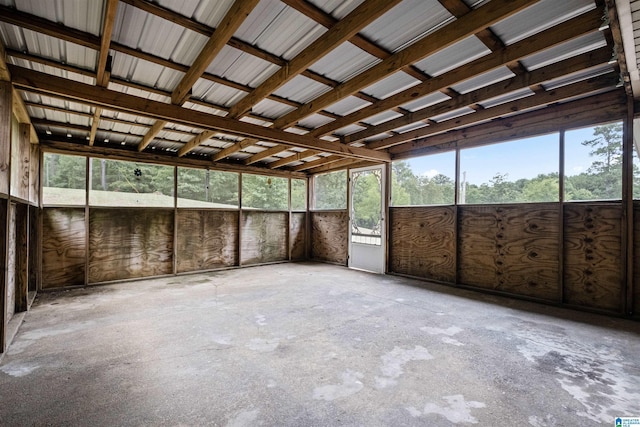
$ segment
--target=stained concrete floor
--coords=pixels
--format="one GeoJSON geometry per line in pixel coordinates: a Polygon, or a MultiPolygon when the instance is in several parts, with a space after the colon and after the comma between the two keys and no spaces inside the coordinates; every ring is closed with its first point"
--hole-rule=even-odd
{"type": "Polygon", "coordinates": [[[0,366],[0,425],[98,425],[355,426],[444,426],[452,424],[558,426],[612,425],[616,416],[640,416],[640,323],[501,298],[390,276],[380,276],[329,265],[308,263],[277,265],[125,283],[39,295],[0,366]]]}

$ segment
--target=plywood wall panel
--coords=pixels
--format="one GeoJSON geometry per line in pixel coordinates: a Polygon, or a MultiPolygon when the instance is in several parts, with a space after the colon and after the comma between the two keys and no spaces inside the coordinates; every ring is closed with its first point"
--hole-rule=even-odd
{"type": "Polygon", "coordinates": [[[41,265],[39,253],[40,244],[39,221],[39,208],[30,205],[29,210],[29,249],[28,247],[29,255],[29,281],[28,290],[31,292],[37,290],[40,276],[40,265],[41,265]]]}
{"type": "Polygon", "coordinates": [[[42,211],[43,232],[42,251],[42,285],[44,289],[83,285],[85,281],[85,263],[86,259],[85,238],[85,214],[84,209],[72,208],[47,208],[42,211]]]}
{"type": "Polygon", "coordinates": [[[460,283],[473,286],[552,301],[556,301],[559,295],[559,204],[538,204],[532,205],[460,206],[458,213],[459,228],[458,241],[458,271],[460,283]]]}
{"type": "Polygon", "coordinates": [[[173,273],[173,211],[157,209],[130,209],[125,208],[111,209],[92,208],[90,212],[89,225],[89,282],[91,283],[168,274],[173,273]]]}
{"type": "Polygon", "coordinates": [[[564,212],[565,233],[564,238],[564,270],[565,302],[580,306],[616,311],[620,311],[623,291],[621,232],[622,218],[622,204],[618,203],[596,204],[571,203],[565,205],[564,212]]]}
{"type": "Polygon", "coordinates": [[[17,256],[17,248],[16,219],[17,211],[15,203],[10,203],[9,214],[8,252],[7,263],[8,276],[7,285],[7,320],[10,320],[13,316],[15,312],[16,290],[16,278],[17,256]]]}
{"type": "Polygon", "coordinates": [[[29,230],[29,205],[25,203],[17,203],[16,207],[15,232],[15,245],[16,249],[15,260],[15,313],[20,312],[27,311],[28,303],[29,258],[28,246],[29,230]]]}
{"type": "Polygon", "coordinates": [[[302,260],[306,258],[306,213],[291,213],[290,235],[291,255],[291,260],[302,260]]]}
{"type": "Polygon", "coordinates": [[[238,264],[238,211],[190,210],[179,210],[177,218],[177,272],[187,272],[233,266],[238,264]]]}
{"type": "Polygon", "coordinates": [[[348,252],[348,229],[349,225],[348,214],[346,211],[329,211],[325,212],[319,211],[311,213],[311,256],[313,259],[346,265],[348,252]]]}
{"type": "Polygon", "coordinates": [[[392,272],[453,283],[456,279],[455,264],[456,249],[455,244],[455,207],[447,206],[440,207],[420,207],[394,208],[390,209],[389,244],[389,267],[392,272]]]}
{"type": "Polygon", "coordinates": [[[241,250],[240,252],[242,265],[255,264],[287,260],[288,258],[287,232],[288,222],[288,214],[281,212],[271,212],[245,211],[242,214],[241,227],[241,250]]]}

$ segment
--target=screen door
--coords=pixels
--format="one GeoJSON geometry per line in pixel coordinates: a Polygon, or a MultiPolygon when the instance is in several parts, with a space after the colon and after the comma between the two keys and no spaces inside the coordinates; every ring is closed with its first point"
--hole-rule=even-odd
{"type": "Polygon", "coordinates": [[[350,242],[349,267],[379,273],[385,273],[385,254],[384,199],[384,166],[376,166],[350,170],[350,242]]]}

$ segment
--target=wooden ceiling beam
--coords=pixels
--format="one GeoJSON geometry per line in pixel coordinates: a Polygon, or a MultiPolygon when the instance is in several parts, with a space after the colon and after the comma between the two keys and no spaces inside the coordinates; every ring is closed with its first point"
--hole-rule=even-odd
{"type": "Polygon", "coordinates": [[[236,0],[228,11],[220,24],[216,29],[189,69],[175,88],[172,94],[172,103],[176,105],[181,105],[189,96],[192,86],[201,76],[212,61],[218,54],[255,7],[260,0],[236,0]]]}
{"type": "Polygon", "coordinates": [[[322,157],[322,158],[312,161],[305,162],[300,165],[298,165],[288,168],[288,170],[295,171],[304,171],[315,168],[315,167],[324,165],[324,164],[338,161],[343,159],[338,156],[334,156],[332,155],[330,156],[322,157]]]}
{"type": "Polygon", "coordinates": [[[276,154],[283,151],[283,146],[285,150],[290,146],[277,145],[272,147],[271,147],[244,160],[243,163],[246,165],[251,165],[276,154]]]}
{"type": "Polygon", "coordinates": [[[524,114],[497,119],[490,122],[444,133],[429,138],[429,145],[424,144],[419,147],[413,147],[409,144],[399,145],[390,149],[394,160],[400,160],[442,151],[451,150],[456,148],[473,147],[503,141],[525,138],[557,131],[568,127],[572,128],[619,120],[626,112],[626,95],[623,89],[619,89],[585,98],[552,106],[524,114]]]}
{"type": "MultiPolygon", "coordinates": [[[[118,0],[108,0],[105,7],[99,55],[96,67],[96,84],[102,87],[107,87],[111,72],[111,65],[109,59],[109,50],[118,4],[118,0]]],[[[94,143],[102,111],[101,107],[96,107],[93,115],[89,141],[89,145],[93,145],[94,143]]]]}
{"type": "Polygon", "coordinates": [[[281,117],[275,121],[274,126],[281,129],[296,123],[300,120],[380,80],[406,66],[418,61],[459,41],[485,28],[534,4],[540,0],[492,0],[492,1],[470,12],[453,23],[442,28],[396,53],[372,67],[328,92],[307,103],[303,106],[281,117]]]}
{"type": "Polygon", "coordinates": [[[290,60],[286,66],[282,67],[248,95],[231,107],[230,117],[239,117],[246,112],[253,106],[268,95],[279,88],[291,79],[299,74],[312,64],[338,46],[349,39],[370,23],[385,13],[402,0],[366,0],[357,7],[345,17],[334,25],[326,32],[290,60]]]}
{"type": "Polygon", "coordinates": [[[253,145],[258,141],[251,138],[246,138],[228,147],[224,148],[218,152],[212,155],[212,162],[218,162],[243,149],[253,145]]]}
{"type": "Polygon", "coordinates": [[[475,76],[518,61],[527,56],[585,35],[598,31],[602,15],[600,10],[593,10],[565,22],[557,26],[538,33],[502,49],[477,59],[448,72],[433,78],[333,121],[312,131],[311,135],[318,137],[325,135],[354,122],[383,112],[395,107],[449,87],[475,76]]]}
{"type": "Polygon", "coordinates": [[[164,120],[157,120],[149,129],[145,134],[142,140],[139,144],[137,148],[138,152],[142,152],[163,129],[168,122],[164,120]]]}
{"type": "Polygon", "coordinates": [[[306,150],[306,151],[294,153],[293,155],[272,162],[267,165],[270,169],[274,169],[286,166],[292,163],[297,161],[301,161],[304,159],[321,153],[320,151],[312,150],[306,150]]]}
{"type": "Polygon", "coordinates": [[[307,174],[312,175],[320,173],[325,173],[337,170],[348,168],[355,168],[360,167],[373,166],[377,164],[374,162],[366,162],[350,159],[343,159],[333,162],[325,163],[319,166],[307,170],[307,174]]]}
{"type": "Polygon", "coordinates": [[[388,138],[370,143],[367,147],[375,149],[386,149],[410,141],[409,145],[415,148],[420,148],[422,144],[429,144],[429,137],[444,132],[454,129],[471,126],[475,123],[481,122],[515,114],[519,114],[527,110],[544,107],[551,104],[565,101],[572,98],[591,95],[597,92],[615,90],[618,80],[618,76],[614,74],[603,77],[599,77],[565,86],[547,92],[543,92],[511,102],[482,110],[412,131],[407,132],[388,138]]]}
{"type": "MultiPolygon", "coordinates": [[[[308,1],[300,0],[281,0],[286,4],[323,26],[329,29],[339,21],[332,16],[308,1]]],[[[361,34],[356,34],[348,40],[353,44],[368,53],[380,59],[385,59],[392,55],[392,53],[370,40],[365,36],[361,34]]],[[[422,81],[428,77],[427,75],[412,65],[402,69],[408,74],[417,79],[422,81]]]]}
{"type": "Polygon", "coordinates": [[[318,149],[343,156],[378,161],[389,161],[388,153],[363,148],[346,146],[303,135],[298,135],[276,129],[269,128],[205,113],[170,104],[163,103],[77,82],[71,82],[66,79],[10,65],[9,70],[15,77],[14,84],[17,88],[28,91],[47,94],[113,110],[126,112],[165,121],[229,133],[230,134],[248,137],[310,149],[318,149]]]}
{"type": "MultiPolygon", "coordinates": [[[[141,153],[134,150],[126,150],[107,147],[91,146],[65,141],[60,141],[53,138],[51,139],[43,140],[42,145],[45,151],[58,153],[105,157],[110,159],[149,163],[173,166],[194,167],[204,169],[237,172],[246,172],[265,173],[265,169],[261,168],[229,163],[220,163],[212,164],[209,160],[193,158],[179,157],[159,152],[145,152],[141,153]]],[[[282,170],[277,170],[273,171],[269,171],[269,175],[288,177],[293,177],[304,178],[305,174],[282,170]]]]}
{"type": "Polygon", "coordinates": [[[512,92],[524,88],[533,88],[544,82],[607,63],[610,58],[610,52],[607,46],[603,48],[567,59],[530,72],[525,72],[512,78],[464,94],[438,104],[415,111],[405,116],[390,120],[379,125],[343,137],[341,142],[348,144],[363,141],[368,138],[377,135],[423,120],[468,106],[512,92]]]}
{"type": "MultiPolygon", "coordinates": [[[[31,143],[39,143],[39,138],[31,122],[31,119],[24,101],[19,92],[12,87],[12,111],[16,116],[19,123],[30,124],[29,138],[31,143]]],[[[6,60],[7,54],[3,43],[0,40],[0,81],[12,81],[11,73],[9,70],[9,65],[6,60]]]]}

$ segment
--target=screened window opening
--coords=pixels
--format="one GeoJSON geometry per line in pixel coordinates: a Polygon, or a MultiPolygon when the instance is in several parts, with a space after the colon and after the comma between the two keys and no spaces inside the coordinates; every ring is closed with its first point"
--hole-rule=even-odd
{"type": "Polygon", "coordinates": [[[182,167],[178,167],[178,178],[177,191],[178,195],[177,206],[184,208],[226,208],[236,209],[238,206],[238,189],[239,175],[238,173],[189,168],[182,167]]]}
{"type": "Polygon", "coordinates": [[[288,194],[289,188],[287,178],[249,174],[242,174],[242,209],[249,209],[272,210],[288,210],[288,194]]]}
{"type": "Polygon", "coordinates": [[[64,205],[75,206],[79,205],[84,206],[86,202],[86,157],[48,153],[44,153],[43,158],[42,181],[42,196],[44,205],[64,205]]]}
{"type": "Polygon", "coordinates": [[[344,170],[329,173],[321,174],[314,176],[314,208],[318,210],[347,209],[347,172],[344,170]]]}
{"type": "Polygon", "coordinates": [[[408,160],[396,161],[392,163],[392,180],[391,187],[392,206],[416,206],[431,205],[454,204],[455,200],[455,151],[419,157],[408,160]]]}

